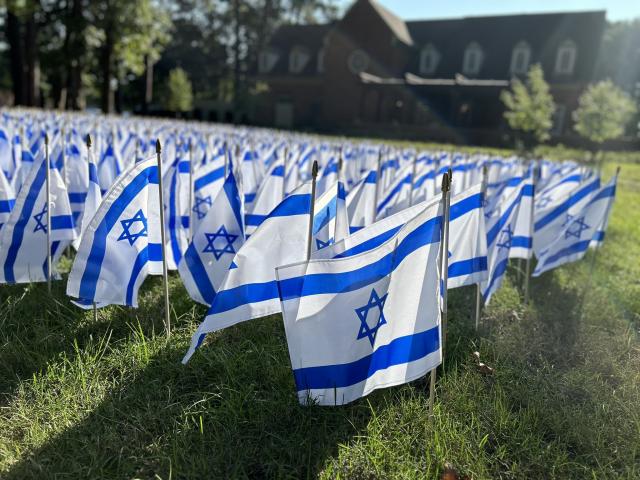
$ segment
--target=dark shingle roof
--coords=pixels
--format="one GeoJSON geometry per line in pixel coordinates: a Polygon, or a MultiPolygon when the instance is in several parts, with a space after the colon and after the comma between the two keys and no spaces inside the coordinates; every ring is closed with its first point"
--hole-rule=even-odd
{"type": "Polygon", "coordinates": [[[326,24],[298,25],[284,25],[278,28],[269,42],[269,46],[278,52],[279,56],[278,60],[269,74],[284,74],[288,73],[288,68],[289,54],[292,48],[299,46],[307,48],[311,54],[311,56],[304,69],[299,75],[307,75],[316,73],[317,61],[317,55],[323,45],[324,39],[326,35],[333,25],[331,22],[326,24]]]}

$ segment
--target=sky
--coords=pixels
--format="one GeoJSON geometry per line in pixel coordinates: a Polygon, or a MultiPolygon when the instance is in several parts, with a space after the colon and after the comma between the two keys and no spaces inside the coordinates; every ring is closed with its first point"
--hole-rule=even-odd
{"type": "MultiPolygon", "coordinates": [[[[400,17],[406,20],[415,19],[427,19],[523,13],[592,10],[607,10],[607,20],[612,21],[627,20],[640,17],[640,0],[499,0],[376,0],[387,8],[400,17]]],[[[338,0],[337,3],[343,8],[349,7],[353,0],[338,0]]]]}

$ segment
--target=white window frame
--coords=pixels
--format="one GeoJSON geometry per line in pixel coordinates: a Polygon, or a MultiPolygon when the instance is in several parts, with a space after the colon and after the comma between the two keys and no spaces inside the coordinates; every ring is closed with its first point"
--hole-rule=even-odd
{"type": "Polygon", "coordinates": [[[477,75],[481,71],[484,60],[484,53],[481,46],[477,42],[473,41],[466,48],[464,53],[462,70],[464,75],[477,75]],[[475,64],[471,64],[471,60],[474,58],[477,58],[475,64]]]}
{"type": "Polygon", "coordinates": [[[311,53],[308,48],[297,45],[290,50],[289,55],[289,73],[301,73],[305,68],[309,62],[311,58],[311,53]]]}
{"type": "Polygon", "coordinates": [[[440,59],[440,54],[433,44],[429,43],[423,47],[420,53],[419,70],[421,74],[430,75],[434,73],[439,63],[440,59]]]}
{"type": "Polygon", "coordinates": [[[511,60],[510,71],[513,74],[526,74],[529,68],[531,61],[531,49],[528,43],[524,41],[520,41],[514,48],[513,47],[511,60]],[[520,55],[524,55],[524,61],[522,66],[518,67],[518,59],[520,55]]]}
{"type": "Polygon", "coordinates": [[[260,73],[269,73],[273,69],[279,58],[279,54],[275,49],[269,48],[260,52],[258,60],[258,69],[260,73]]]}
{"type": "Polygon", "coordinates": [[[562,75],[570,75],[574,73],[577,56],[577,45],[571,40],[565,40],[558,48],[556,56],[555,67],[555,73],[562,75]],[[566,66],[563,66],[563,58],[565,54],[570,56],[566,66]]]}

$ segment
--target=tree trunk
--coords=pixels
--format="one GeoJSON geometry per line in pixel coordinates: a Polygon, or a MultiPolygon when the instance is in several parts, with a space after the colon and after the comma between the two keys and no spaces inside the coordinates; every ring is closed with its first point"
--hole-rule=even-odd
{"type": "Polygon", "coordinates": [[[25,23],[25,46],[26,68],[26,81],[27,87],[26,96],[27,104],[31,106],[41,106],[40,97],[40,67],[38,55],[38,46],[37,42],[38,30],[38,26],[35,17],[35,13],[31,11],[25,23]]]}
{"type": "Polygon", "coordinates": [[[233,123],[236,124],[239,118],[240,98],[239,89],[240,91],[240,0],[234,0],[234,59],[233,82],[233,106],[234,114],[233,123]]]}
{"type": "Polygon", "coordinates": [[[21,39],[21,30],[20,21],[16,15],[7,8],[6,23],[6,37],[9,48],[10,67],[14,100],[14,105],[25,105],[25,97],[24,86],[25,82],[24,67],[24,51],[21,39]]]}
{"type": "Polygon", "coordinates": [[[145,81],[144,96],[142,108],[142,113],[147,114],[149,111],[149,107],[153,99],[153,75],[154,63],[149,55],[145,55],[145,81]]]}
{"type": "Polygon", "coordinates": [[[101,53],[100,65],[102,72],[101,99],[101,108],[104,113],[109,113],[113,112],[114,106],[114,98],[113,91],[111,87],[114,43],[114,39],[112,38],[111,29],[107,27],[106,32],[106,38],[101,53]]]}

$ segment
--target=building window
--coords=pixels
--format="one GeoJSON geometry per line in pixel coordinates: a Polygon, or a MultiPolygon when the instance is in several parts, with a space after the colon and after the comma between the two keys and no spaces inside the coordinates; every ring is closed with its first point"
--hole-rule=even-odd
{"type": "Polygon", "coordinates": [[[350,55],[348,59],[348,66],[352,73],[358,74],[366,70],[368,66],[369,62],[369,57],[364,51],[360,50],[354,50],[350,55]]]}
{"type": "Polygon", "coordinates": [[[325,52],[325,48],[323,47],[318,51],[317,58],[317,72],[320,73],[324,73],[325,67],[324,68],[325,52]]]}
{"type": "Polygon", "coordinates": [[[573,74],[574,70],[577,53],[577,49],[575,44],[572,40],[567,40],[560,45],[557,52],[555,66],[555,73],[560,74],[569,75],[573,74]]]}
{"type": "Polygon", "coordinates": [[[422,50],[420,56],[420,61],[419,70],[421,74],[430,75],[434,73],[438,65],[440,59],[440,55],[436,48],[431,44],[427,44],[422,50]]]}
{"type": "Polygon", "coordinates": [[[267,49],[259,54],[258,64],[258,68],[260,73],[267,73],[271,71],[275,65],[279,57],[278,53],[272,49],[267,49]]]}
{"type": "Polygon", "coordinates": [[[304,47],[298,46],[292,47],[289,57],[289,71],[296,74],[302,72],[306,66],[310,58],[310,54],[308,50],[304,47]]]}
{"type": "Polygon", "coordinates": [[[525,74],[529,68],[531,53],[531,49],[526,42],[519,42],[514,48],[512,52],[511,63],[510,70],[512,74],[525,74]]]}
{"type": "Polygon", "coordinates": [[[476,75],[480,72],[481,68],[484,58],[484,54],[480,45],[476,42],[471,42],[467,47],[464,53],[463,64],[463,74],[468,75],[476,75]]]}

